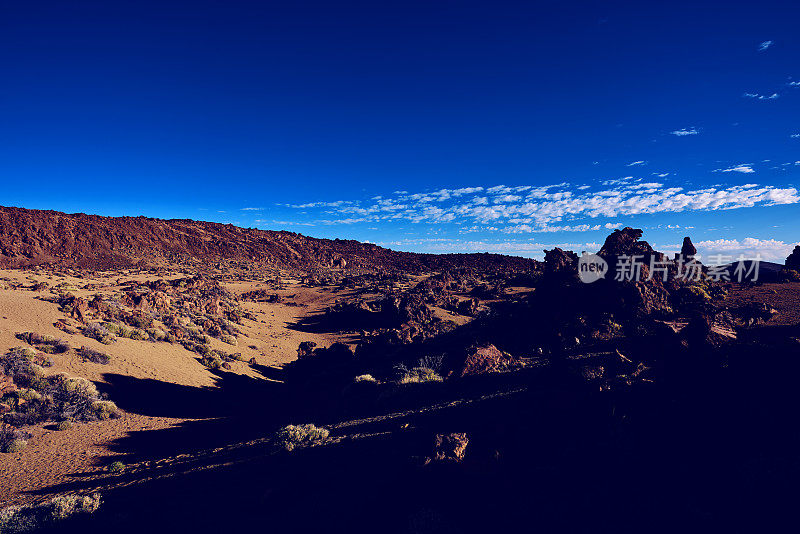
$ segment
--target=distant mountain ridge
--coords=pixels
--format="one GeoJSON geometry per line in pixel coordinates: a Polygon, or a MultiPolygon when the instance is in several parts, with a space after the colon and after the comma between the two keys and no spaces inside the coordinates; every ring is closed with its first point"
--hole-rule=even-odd
{"type": "Polygon", "coordinates": [[[123,268],[165,262],[177,263],[189,259],[212,261],[225,259],[258,262],[278,267],[305,270],[345,266],[349,268],[412,271],[451,269],[462,267],[526,270],[535,268],[537,261],[525,258],[485,253],[435,255],[393,251],[373,244],[349,240],[318,239],[291,232],[240,228],[234,225],[181,219],[166,220],[143,217],[114,217],[0,206],[0,268],[12,268],[46,264],[97,269],[123,268]]]}

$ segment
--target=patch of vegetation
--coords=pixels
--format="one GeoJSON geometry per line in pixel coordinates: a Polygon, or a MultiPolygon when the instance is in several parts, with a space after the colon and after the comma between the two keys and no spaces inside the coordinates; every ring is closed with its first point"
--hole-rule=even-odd
{"type": "Polygon", "coordinates": [[[302,424],[300,425],[288,425],[275,434],[274,442],[276,446],[287,451],[291,451],[298,447],[315,445],[325,440],[329,437],[329,432],[326,428],[317,427],[312,424],[302,424]]]}
{"type": "Polygon", "coordinates": [[[15,453],[25,449],[32,434],[19,430],[6,428],[0,431],[0,452],[5,453],[15,453]]]}
{"type": "Polygon", "coordinates": [[[115,474],[119,474],[123,472],[124,471],[126,466],[123,462],[119,461],[115,461],[110,464],[107,468],[108,471],[115,474]]]}
{"type": "Polygon", "coordinates": [[[370,374],[362,374],[364,375],[359,375],[354,378],[354,383],[367,382],[376,383],[379,381],[370,374]]]}
{"type": "Polygon", "coordinates": [[[209,353],[201,358],[200,363],[207,367],[211,369],[218,369],[222,368],[223,360],[213,353],[209,353]]]}
{"type": "Polygon", "coordinates": [[[25,332],[16,334],[17,338],[33,346],[38,350],[50,354],[58,354],[66,352],[71,348],[68,343],[60,339],[31,332],[25,332]]]}
{"type": "Polygon", "coordinates": [[[78,515],[95,513],[101,505],[101,497],[99,492],[84,496],[76,495],[68,495],[58,496],[44,503],[22,506],[10,506],[0,510],[0,532],[7,533],[20,533],[33,531],[48,527],[60,521],[78,515]]]}
{"type": "Polygon", "coordinates": [[[416,366],[410,369],[401,363],[394,368],[398,376],[396,382],[399,384],[406,384],[432,382],[443,382],[443,377],[439,374],[443,364],[443,356],[437,355],[435,356],[427,356],[419,360],[416,366]]]}
{"type": "Polygon", "coordinates": [[[425,367],[413,367],[413,368],[404,372],[398,380],[398,384],[424,383],[425,382],[442,382],[443,378],[432,369],[425,367]]]}
{"type": "Polygon", "coordinates": [[[117,340],[116,339],[103,324],[97,323],[91,323],[82,329],[82,332],[84,336],[94,339],[104,344],[110,344],[117,340]]]}
{"type": "Polygon", "coordinates": [[[61,431],[65,431],[70,429],[74,426],[72,422],[67,420],[63,420],[65,421],[61,421],[55,426],[56,430],[61,431]]]}
{"type": "Polygon", "coordinates": [[[84,361],[106,365],[110,362],[110,357],[106,354],[88,347],[82,346],[80,350],[80,354],[84,361]]]}
{"type": "Polygon", "coordinates": [[[93,383],[83,378],[72,377],[62,374],[47,376],[41,366],[37,365],[25,350],[13,349],[0,359],[0,369],[11,378],[18,389],[4,395],[0,401],[11,407],[12,411],[3,416],[3,422],[16,427],[50,421],[74,420],[79,421],[93,421],[119,417],[121,413],[114,403],[105,399],[98,391],[93,383]]]}
{"type": "Polygon", "coordinates": [[[237,338],[234,336],[225,334],[227,335],[221,335],[220,340],[226,343],[235,346],[238,344],[237,338]]]}
{"type": "Polygon", "coordinates": [[[145,341],[149,340],[150,338],[148,334],[145,331],[137,329],[130,333],[130,339],[134,340],[145,341]]]}

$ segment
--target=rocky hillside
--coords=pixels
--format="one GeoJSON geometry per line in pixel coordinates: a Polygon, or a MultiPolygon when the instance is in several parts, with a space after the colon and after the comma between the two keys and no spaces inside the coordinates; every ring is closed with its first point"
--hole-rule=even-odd
{"type": "Polygon", "coordinates": [[[178,263],[189,259],[213,261],[226,259],[257,262],[285,268],[311,269],[336,267],[412,271],[472,267],[484,270],[504,269],[525,270],[535,268],[535,260],[492,254],[456,254],[438,255],[397,252],[371,244],[348,240],[317,239],[290,232],[239,228],[233,225],[189,220],[165,220],[142,217],[108,217],[8,207],[0,207],[0,267],[18,267],[47,264],[92,268],[120,268],[171,262],[178,263]]]}

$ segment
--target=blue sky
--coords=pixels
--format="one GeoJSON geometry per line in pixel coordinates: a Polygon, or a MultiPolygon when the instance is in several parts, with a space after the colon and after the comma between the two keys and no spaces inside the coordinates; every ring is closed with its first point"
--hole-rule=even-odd
{"type": "Polygon", "coordinates": [[[75,2],[8,2],[0,19],[0,204],[75,212],[210,220],[266,229],[286,229],[314,236],[352,238],[404,250],[432,252],[492,251],[541,257],[541,249],[564,245],[577,251],[595,249],[612,228],[628,225],[644,228],[646,238],[663,250],[673,250],[689,234],[704,253],[755,254],[782,260],[800,236],[800,31],[800,5],[792,2],[217,2],[75,2]]]}

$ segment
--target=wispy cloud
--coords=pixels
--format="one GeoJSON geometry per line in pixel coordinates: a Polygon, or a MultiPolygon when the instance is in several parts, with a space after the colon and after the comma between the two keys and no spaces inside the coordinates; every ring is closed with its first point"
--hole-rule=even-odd
{"type": "Polygon", "coordinates": [[[735,172],[748,174],[751,173],[755,173],[755,171],[750,164],[741,164],[734,166],[723,169],[717,169],[712,172],[725,172],[723,173],[731,172],[735,172]]]}
{"type": "Polygon", "coordinates": [[[646,161],[642,160],[638,160],[640,161],[635,161],[628,164],[626,166],[630,167],[637,166],[641,166],[646,165],[646,161]]]}
{"type": "Polygon", "coordinates": [[[770,95],[764,95],[756,93],[744,93],[742,97],[758,100],[771,100],[778,99],[780,95],[777,93],[773,93],[770,95]]]}
{"type": "Polygon", "coordinates": [[[794,139],[800,138],[800,133],[795,133],[797,134],[791,134],[790,137],[792,138],[796,138],[794,139]]]}
{"type": "Polygon", "coordinates": [[[245,208],[240,208],[242,212],[243,211],[261,211],[265,209],[266,208],[260,207],[243,207],[245,208]]]}
{"type": "Polygon", "coordinates": [[[768,41],[764,41],[759,44],[758,49],[760,51],[765,51],[771,47],[774,43],[772,40],[766,40],[768,41]]]}
{"type": "Polygon", "coordinates": [[[698,135],[700,131],[696,128],[693,127],[689,128],[685,128],[669,132],[673,135],[681,137],[683,136],[698,135]]]}
{"type": "MultiPolygon", "coordinates": [[[[781,188],[770,185],[748,184],[728,187],[714,186],[690,191],[659,182],[630,178],[607,181],[606,189],[588,190],[567,184],[544,186],[500,186],[472,188],[472,192],[450,197],[446,200],[434,201],[442,192],[402,194],[375,200],[346,202],[333,209],[323,209],[318,224],[393,223],[405,221],[417,224],[437,225],[451,223],[463,231],[473,225],[471,231],[499,231],[507,234],[549,232],[580,232],[600,230],[605,221],[596,219],[647,214],[721,210],[800,203],[800,195],[794,187],[781,188]]],[[[754,173],[750,164],[740,164],[717,172],[754,173]]]]}

